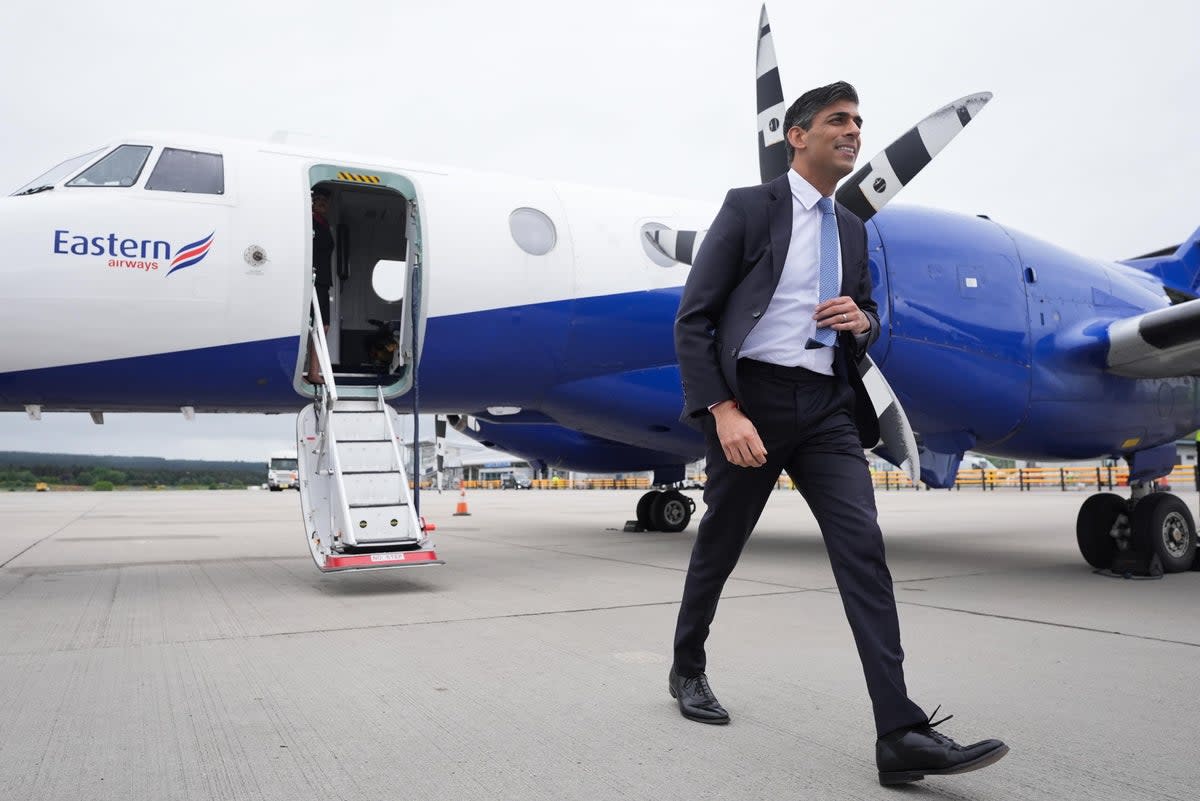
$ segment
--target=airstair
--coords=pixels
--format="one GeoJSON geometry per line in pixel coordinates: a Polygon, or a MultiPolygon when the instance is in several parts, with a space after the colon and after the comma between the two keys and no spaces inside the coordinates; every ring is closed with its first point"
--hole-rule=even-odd
{"type": "Polygon", "coordinates": [[[319,309],[314,301],[312,335],[325,384],[317,386],[315,400],[297,416],[297,449],[302,511],[309,547],[316,566],[323,572],[442,565],[427,534],[434,529],[418,515],[402,458],[399,414],[386,403],[383,387],[376,387],[376,396],[346,398],[339,395],[326,344],[319,309]]]}

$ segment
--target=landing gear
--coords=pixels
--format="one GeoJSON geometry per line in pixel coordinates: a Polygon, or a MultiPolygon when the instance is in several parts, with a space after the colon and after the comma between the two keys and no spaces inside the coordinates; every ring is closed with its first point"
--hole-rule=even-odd
{"type": "Polygon", "coordinates": [[[1132,518],[1135,542],[1138,549],[1155,554],[1161,561],[1165,573],[1181,572],[1191,569],[1196,556],[1197,541],[1196,528],[1192,515],[1185,502],[1173,494],[1162,492],[1146,496],[1134,506],[1132,518]]]}
{"type": "Polygon", "coordinates": [[[1077,541],[1082,555],[1089,565],[1101,570],[1112,569],[1116,572],[1145,572],[1141,570],[1130,570],[1129,565],[1146,565],[1149,573],[1169,573],[1186,571],[1192,568],[1197,559],[1197,532],[1193,517],[1185,502],[1171,493],[1153,491],[1153,485],[1147,481],[1133,486],[1132,498],[1128,500],[1112,493],[1102,493],[1091,496],[1082,505],[1077,520],[1077,541]],[[1161,571],[1154,569],[1155,556],[1161,565],[1161,571]]]}
{"type": "Polygon", "coordinates": [[[1081,507],[1077,520],[1077,540],[1079,548],[1086,562],[1093,567],[1101,570],[1110,568],[1120,548],[1128,546],[1130,531],[1128,501],[1113,493],[1101,493],[1090,496],[1081,507]]]}
{"type": "Polygon", "coordinates": [[[695,501],[676,490],[653,490],[643,495],[638,501],[636,515],[638,524],[646,531],[679,532],[686,528],[695,509],[695,501]]]}
{"type": "Polygon", "coordinates": [[[639,500],[636,507],[636,519],[638,524],[645,530],[655,530],[651,522],[651,509],[655,501],[660,494],[660,491],[653,490],[644,494],[639,500]]]}

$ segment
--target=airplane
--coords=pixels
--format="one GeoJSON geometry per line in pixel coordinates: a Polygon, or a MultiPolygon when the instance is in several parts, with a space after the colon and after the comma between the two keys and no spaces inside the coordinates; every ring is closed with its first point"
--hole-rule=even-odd
{"type": "MultiPolygon", "coordinates": [[[[5,314],[0,352],[0,411],[88,412],[100,423],[105,412],[296,413],[306,535],[317,568],[330,571],[439,563],[404,479],[398,496],[371,483],[400,469],[393,417],[402,405],[439,415],[476,440],[528,459],[536,466],[599,472],[653,471],[656,488],[638,499],[636,517],[648,530],[679,531],[689,524],[695,503],[675,488],[704,449],[700,434],[678,420],[682,395],[671,327],[689,264],[717,203],[594,188],[294,145],[166,133],[140,133],[68,160],[1,200],[5,314]],[[335,242],[332,313],[327,337],[314,291],[310,199],[313,189],[328,191],[335,242]],[[306,382],[310,342],[327,384],[306,382]],[[356,414],[369,431],[336,445],[332,430],[352,431],[356,414]],[[379,465],[352,471],[354,458],[379,465]]],[[[1178,246],[1124,262],[1102,262],[1070,253],[982,217],[887,204],[980,109],[989,96],[977,94],[938,109],[844,183],[837,199],[864,217],[882,331],[868,362],[878,412],[893,419],[879,452],[935,488],[951,486],[965,450],[1030,460],[1124,457],[1131,466],[1131,498],[1101,492],[1082,503],[1075,534],[1086,562],[1100,569],[1134,557],[1176,572],[1196,563],[1196,529],[1186,503],[1152,484],[1174,467],[1176,438],[1200,427],[1198,393],[1200,231],[1178,246]]],[[[765,6],[757,30],[760,180],[782,173],[782,93],[765,6]]]]}

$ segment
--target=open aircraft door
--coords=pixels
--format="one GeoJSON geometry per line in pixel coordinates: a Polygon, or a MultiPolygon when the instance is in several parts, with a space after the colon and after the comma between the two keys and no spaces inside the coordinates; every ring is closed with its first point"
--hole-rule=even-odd
{"type": "Polygon", "coordinates": [[[427,298],[419,192],[408,177],[348,164],[310,166],[307,177],[314,198],[323,197],[322,214],[313,216],[313,246],[309,249],[314,279],[306,290],[308,342],[301,347],[296,372],[296,389],[314,399],[297,417],[297,446],[302,511],[309,548],[318,569],[328,572],[441,564],[427,535],[431,529],[419,515],[406,471],[399,415],[387,402],[413,389],[419,361],[427,298]]]}

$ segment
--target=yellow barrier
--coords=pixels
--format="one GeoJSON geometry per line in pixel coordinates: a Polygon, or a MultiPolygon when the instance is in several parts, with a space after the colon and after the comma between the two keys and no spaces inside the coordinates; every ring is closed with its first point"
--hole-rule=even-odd
{"type": "MultiPolygon", "coordinates": [[[[1037,488],[1114,490],[1128,485],[1128,466],[1109,467],[1047,467],[980,469],[960,469],[956,479],[955,489],[974,488],[989,490],[1008,488],[1027,490],[1037,488]]],[[[583,479],[572,482],[564,479],[534,479],[531,484],[534,489],[550,490],[567,489],[618,489],[649,490],[651,481],[645,477],[626,479],[583,479]]],[[[906,472],[894,470],[882,471],[872,470],[873,487],[885,490],[914,488],[906,472]]],[[[1189,489],[1195,487],[1195,468],[1190,465],[1176,465],[1171,474],[1159,480],[1176,488],[1189,489]]],[[[486,481],[462,481],[461,486],[467,489],[502,489],[501,480],[486,481]]],[[[776,490],[791,490],[795,487],[789,476],[784,472],[776,482],[776,490]]],[[[703,484],[704,475],[696,479],[703,484]]]]}
{"type": "MultiPolygon", "coordinates": [[[[1099,491],[1128,486],[1129,471],[1127,466],[1113,467],[1073,466],[982,469],[960,469],[957,475],[955,488],[977,488],[988,490],[1003,488],[1015,488],[1022,490],[1044,487],[1056,488],[1060,490],[1094,488],[1099,491]]],[[[873,486],[886,490],[912,488],[913,484],[907,473],[899,471],[872,471],[873,486]]],[[[1158,481],[1179,488],[1193,488],[1195,484],[1195,467],[1190,465],[1176,465],[1171,473],[1158,481]]]]}
{"type": "MultiPolygon", "coordinates": [[[[588,479],[571,482],[564,479],[535,479],[530,483],[533,489],[648,489],[652,486],[650,479],[642,477],[626,479],[588,479]]],[[[461,482],[462,487],[468,489],[499,489],[503,486],[500,480],[481,481],[469,480],[461,482]]]]}

